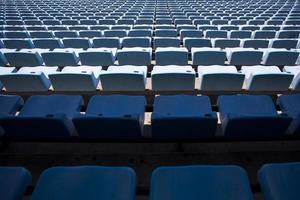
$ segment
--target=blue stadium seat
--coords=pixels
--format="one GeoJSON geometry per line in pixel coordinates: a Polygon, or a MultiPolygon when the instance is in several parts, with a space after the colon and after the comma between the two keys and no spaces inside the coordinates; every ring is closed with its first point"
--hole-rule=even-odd
{"type": "Polygon", "coordinates": [[[64,38],[66,39],[62,39],[63,44],[65,48],[78,48],[87,49],[92,47],[92,45],[89,39],[83,38],[64,38]]]}
{"type": "Polygon", "coordinates": [[[281,28],[281,30],[298,30],[299,31],[300,30],[300,26],[287,25],[283,25],[281,28]]]}
{"type": "Polygon", "coordinates": [[[46,52],[42,52],[41,55],[45,63],[45,65],[50,66],[74,66],[78,65],[79,61],[79,58],[74,51],[75,50],[69,49],[55,49],[52,51],[46,52]]]}
{"type": "Polygon", "coordinates": [[[228,33],[226,32],[228,31],[214,30],[208,30],[204,32],[205,39],[206,38],[227,38],[228,33]]]}
{"type": "Polygon", "coordinates": [[[41,66],[43,67],[23,67],[16,72],[9,73],[3,74],[0,75],[0,79],[4,86],[7,91],[21,92],[28,91],[36,92],[43,91],[48,91],[51,85],[51,84],[48,78],[48,73],[54,72],[58,69],[55,67],[47,67],[41,66]]]}
{"type": "Polygon", "coordinates": [[[22,199],[24,193],[26,189],[30,184],[32,178],[30,172],[26,169],[22,167],[0,167],[0,193],[1,199],[6,200],[15,200],[22,199]]]}
{"type": "Polygon", "coordinates": [[[54,34],[52,32],[48,31],[32,31],[30,32],[29,33],[31,38],[54,38],[54,34]]]}
{"type": "Polygon", "coordinates": [[[8,26],[3,26],[3,30],[7,31],[8,32],[7,36],[9,37],[16,38],[19,36],[23,38],[23,37],[27,37],[26,34],[26,33],[24,34],[20,32],[26,32],[24,31],[26,30],[24,26],[12,26],[6,25],[8,26]],[[13,33],[8,33],[11,32],[13,33]]]}
{"type": "Polygon", "coordinates": [[[117,22],[118,25],[134,25],[135,21],[136,20],[130,19],[119,19],[117,22]]]}
{"type": "Polygon", "coordinates": [[[147,76],[147,66],[137,66],[127,65],[123,65],[121,66],[109,66],[107,70],[106,71],[102,71],[100,75],[102,90],[105,91],[145,91],[147,76]]]}
{"type": "Polygon", "coordinates": [[[137,66],[144,65],[149,65],[151,64],[152,54],[152,48],[147,48],[134,47],[130,48],[124,48],[120,50],[119,49],[117,53],[117,57],[119,64],[120,65],[139,65],[137,66]]]}
{"type": "Polygon", "coordinates": [[[297,39],[272,39],[274,40],[270,40],[269,47],[270,48],[278,48],[293,49],[297,47],[298,41],[297,39]]]}
{"type": "Polygon", "coordinates": [[[109,30],[110,28],[110,26],[108,25],[92,25],[91,27],[90,25],[90,30],[97,31],[109,30]]]}
{"type": "Polygon", "coordinates": [[[295,30],[280,30],[282,31],[278,31],[277,34],[277,38],[288,38],[293,39],[291,38],[298,39],[299,37],[300,31],[298,30],[299,31],[295,30]]]}
{"type": "Polygon", "coordinates": [[[299,52],[286,50],[287,49],[275,49],[269,48],[265,50],[264,49],[264,54],[262,59],[262,63],[263,65],[272,66],[272,65],[279,66],[291,65],[295,65],[296,62],[299,55],[299,52]]]}
{"type": "Polygon", "coordinates": [[[61,20],[62,25],[72,25],[72,26],[80,24],[79,23],[79,21],[77,20],[61,20]]]}
{"type": "MultiPolygon", "coordinates": [[[[275,20],[269,20],[265,23],[268,25],[282,25],[283,23],[283,21],[282,20],[278,20],[274,19],[275,20]]],[[[264,21],[263,20],[263,22],[264,22],[264,21]]]]}
{"type": "Polygon", "coordinates": [[[217,39],[213,40],[213,47],[218,48],[224,49],[227,48],[231,48],[240,47],[240,40],[238,39],[217,39]]]}
{"type": "Polygon", "coordinates": [[[283,72],[276,66],[265,66],[257,65],[255,66],[242,66],[241,71],[241,72],[245,74],[244,90],[245,89],[251,91],[271,91],[275,92],[286,91],[288,90],[293,80],[294,75],[290,73],[284,72],[283,72]]]}
{"type": "Polygon", "coordinates": [[[94,14],[96,15],[94,16],[89,15],[88,19],[95,20],[96,20],[96,24],[98,24],[98,20],[102,20],[103,19],[103,15],[106,15],[102,13],[96,13],[98,14],[94,14]]]}
{"type": "Polygon", "coordinates": [[[264,164],[258,172],[258,179],[261,186],[264,197],[265,200],[288,200],[298,199],[300,195],[299,187],[300,185],[300,162],[293,162],[289,163],[284,163],[264,164]]]}
{"type": "Polygon", "coordinates": [[[154,49],[156,49],[160,47],[180,47],[180,39],[176,37],[154,37],[154,49]]]}
{"type": "Polygon", "coordinates": [[[82,199],[96,200],[100,199],[105,200],[109,200],[113,198],[125,200],[134,200],[135,196],[136,176],[134,171],[130,168],[126,167],[111,167],[89,166],[80,166],[76,167],[56,167],[50,168],[44,171],[38,180],[37,185],[32,195],[32,200],[50,200],[57,199],[55,200],[71,199],[84,200],[82,199]]]}
{"type": "Polygon", "coordinates": [[[103,36],[101,31],[93,30],[81,30],[83,31],[79,31],[78,33],[80,37],[92,38],[97,37],[101,37],[103,36]]]}
{"type": "MultiPolygon", "coordinates": [[[[180,32],[183,30],[190,31],[198,31],[200,30],[197,30],[196,26],[189,24],[180,24],[176,26],[177,32],[180,36],[180,32]]],[[[203,37],[203,33],[202,32],[202,37],[203,37]]],[[[200,31],[201,32],[203,31],[200,31]]]]}
{"type": "Polygon", "coordinates": [[[99,81],[99,75],[102,68],[98,66],[77,66],[73,67],[65,67],[59,72],[56,71],[48,74],[49,78],[55,91],[95,91],[97,88],[99,81]]]}
{"type": "Polygon", "coordinates": [[[155,36],[158,37],[177,37],[177,31],[174,29],[157,29],[155,32],[155,36]]]}
{"type": "MultiPolygon", "coordinates": [[[[286,66],[282,69],[284,73],[285,72],[286,72],[290,74],[294,75],[294,77],[289,89],[290,89],[294,91],[299,91],[300,89],[300,67],[299,65],[297,66],[286,66]]],[[[297,63],[298,65],[298,62],[297,63]]]]}
{"type": "Polygon", "coordinates": [[[182,41],[183,39],[188,37],[189,38],[199,38],[203,37],[203,32],[198,30],[190,30],[184,29],[180,31],[180,36],[182,41]]]}
{"type": "Polygon", "coordinates": [[[254,25],[242,25],[240,28],[240,30],[246,30],[253,31],[260,30],[260,26],[254,25]]]}
{"type": "Polygon", "coordinates": [[[155,23],[156,21],[156,25],[158,25],[163,24],[161,25],[168,24],[172,24],[173,20],[172,22],[172,19],[168,18],[156,18],[155,23]]]}
{"type": "Polygon", "coordinates": [[[187,65],[188,63],[188,50],[185,48],[167,47],[163,48],[157,48],[155,52],[156,56],[156,65],[187,65]]]}
{"type": "Polygon", "coordinates": [[[261,63],[263,54],[263,51],[255,50],[251,48],[227,48],[226,51],[228,63],[230,65],[241,65],[245,66],[250,65],[258,65],[261,63]]]}
{"type": "Polygon", "coordinates": [[[229,21],[228,20],[216,19],[211,21],[212,25],[225,25],[229,24],[229,21]]]}
{"type": "Polygon", "coordinates": [[[9,25],[20,26],[24,25],[24,22],[21,20],[6,20],[6,24],[9,25]]]}
{"type": "MultiPolygon", "coordinates": [[[[3,75],[14,72],[15,70],[15,68],[13,67],[8,67],[4,65],[3,64],[0,68],[0,76],[3,75]]],[[[4,89],[3,88],[3,83],[0,82],[0,90],[4,89]]],[[[1,55],[4,57],[4,55],[0,54],[1,55]]]]}
{"type": "Polygon", "coordinates": [[[74,38],[78,37],[78,33],[75,31],[69,31],[65,30],[67,31],[55,31],[54,33],[55,37],[60,38],[74,38]]]}
{"type": "Polygon", "coordinates": [[[43,20],[43,24],[46,25],[61,25],[61,22],[58,20],[43,20]]]}
{"type": "Polygon", "coordinates": [[[198,74],[200,85],[200,90],[203,91],[241,91],[244,81],[245,75],[242,73],[238,72],[236,67],[234,66],[211,65],[210,65],[208,66],[198,66],[198,74]]]}
{"type": "Polygon", "coordinates": [[[41,21],[36,18],[35,19],[33,18],[31,19],[27,18],[26,20],[25,16],[23,19],[24,25],[31,26],[39,26],[43,25],[42,21],[41,21]]]}
{"type": "Polygon", "coordinates": [[[210,20],[202,19],[197,19],[193,21],[193,24],[197,26],[200,25],[210,25],[211,23],[211,21],[210,20]]]}
{"type": "Polygon", "coordinates": [[[83,25],[96,25],[97,23],[97,21],[92,19],[82,19],[81,21],[80,19],[80,24],[83,25]]]}
{"type": "Polygon", "coordinates": [[[153,24],[154,22],[154,20],[152,19],[144,18],[140,18],[136,20],[135,24],[153,24]]]}
{"type": "Polygon", "coordinates": [[[116,55],[117,49],[115,48],[91,48],[86,50],[80,51],[78,51],[78,54],[82,65],[99,66],[105,66],[114,65],[114,63],[116,59],[116,55]]]}
{"type": "Polygon", "coordinates": [[[269,40],[265,39],[244,39],[246,40],[242,40],[241,45],[241,47],[246,48],[252,48],[256,49],[263,48],[268,48],[269,44],[269,40]]]}
{"type": "Polygon", "coordinates": [[[156,96],[153,107],[153,112],[151,117],[152,133],[152,138],[169,139],[200,139],[214,138],[217,124],[217,116],[215,112],[212,112],[209,98],[206,96],[196,96],[178,95],[173,96],[156,96]]]}
{"type": "MultiPolygon", "coordinates": [[[[124,34],[118,31],[125,31],[126,31],[126,35],[128,34],[129,30],[133,29],[132,28],[132,25],[115,25],[111,26],[111,31],[113,32],[109,33],[114,35],[115,34],[119,35],[119,34],[123,35],[124,34]],[[117,32],[112,33],[114,32],[112,31],[117,31],[117,32]]],[[[116,36],[111,36],[114,37],[116,36]]]]}
{"type": "Polygon", "coordinates": [[[278,97],[278,103],[283,113],[293,118],[293,120],[289,127],[288,132],[288,134],[292,134],[295,137],[299,137],[300,135],[300,95],[298,94],[295,94],[291,95],[282,95],[278,97]]]}
{"type": "Polygon", "coordinates": [[[32,41],[34,45],[36,48],[45,49],[49,49],[51,50],[59,48],[64,48],[63,44],[61,40],[62,39],[56,39],[48,38],[50,39],[45,38],[47,39],[33,39],[32,41]]]}
{"type": "MultiPolygon", "coordinates": [[[[68,33],[68,27],[66,26],[61,26],[56,25],[52,26],[47,26],[48,31],[67,31],[68,33]]],[[[72,37],[74,37],[73,35],[72,37]]]]}
{"type": "Polygon", "coordinates": [[[296,19],[294,20],[287,20],[284,22],[286,26],[287,25],[300,25],[300,20],[296,19]]]}
{"type": "MultiPolygon", "coordinates": [[[[83,13],[83,15],[79,16],[79,14],[69,13],[71,12],[67,11],[68,15],[70,15],[71,19],[74,20],[78,20],[80,25],[80,21],[83,20],[87,20],[88,16],[89,16],[88,13],[83,13]]],[[[97,20],[96,23],[97,25],[97,20]]],[[[93,25],[92,23],[91,25],[93,25]]]]}
{"type": "Polygon", "coordinates": [[[175,17],[174,22],[174,23],[176,26],[183,25],[191,25],[192,24],[192,20],[185,18],[178,18],[176,19],[175,17]]]}
{"type": "Polygon", "coordinates": [[[116,20],[110,19],[101,19],[103,20],[99,20],[98,23],[100,25],[115,25],[116,24],[116,20]]]}
{"type": "Polygon", "coordinates": [[[117,49],[121,48],[121,43],[119,38],[117,37],[105,37],[103,38],[94,38],[93,40],[93,44],[94,48],[119,48],[117,49]]]}
{"type": "Polygon", "coordinates": [[[242,31],[237,31],[233,30],[235,31],[230,31],[229,34],[229,38],[233,38],[244,39],[251,38],[252,34],[252,32],[250,31],[240,30],[242,31]]]}
{"type": "Polygon", "coordinates": [[[24,104],[23,100],[20,96],[12,95],[0,95],[0,114],[5,114],[9,115],[9,114],[13,115],[16,114],[16,113],[20,107],[24,104]]]}
{"type": "Polygon", "coordinates": [[[122,38],[127,36],[127,34],[128,34],[126,30],[104,30],[104,36],[107,37],[115,37],[122,38]]]}
{"type": "Polygon", "coordinates": [[[79,135],[82,138],[105,139],[138,139],[142,137],[143,128],[144,122],[144,116],[146,101],[144,96],[136,96],[114,95],[109,96],[95,96],[91,98],[87,107],[85,115],[78,116],[75,118],[73,120],[79,135]]]}
{"type": "Polygon", "coordinates": [[[29,36],[28,32],[24,31],[5,31],[4,33],[6,38],[29,38],[29,36]]]}
{"type": "Polygon", "coordinates": [[[76,135],[75,129],[71,120],[74,116],[79,114],[83,101],[82,96],[51,95],[45,96],[41,96],[36,95],[28,98],[20,112],[18,116],[1,115],[0,120],[0,124],[5,132],[4,137],[6,138],[39,140],[42,139],[56,139],[69,138],[76,135]]]}
{"type": "Polygon", "coordinates": [[[122,46],[125,47],[142,47],[147,48],[151,47],[151,38],[149,37],[127,37],[123,38],[122,42],[122,46]]]}
{"type": "Polygon", "coordinates": [[[171,33],[174,35],[171,36],[167,36],[170,37],[175,37],[174,34],[174,30],[175,28],[176,30],[175,25],[171,24],[156,24],[155,26],[155,30],[159,30],[163,29],[172,30],[171,33]]]}
{"type": "Polygon", "coordinates": [[[237,200],[241,199],[246,200],[252,200],[253,198],[247,174],[244,169],[237,166],[229,165],[220,166],[202,165],[197,166],[190,166],[168,167],[162,167],[158,168],[152,173],[150,193],[150,200],[176,200],[187,199],[194,200],[198,199],[217,200],[237,200]]]}
{"type": "Polygon", "coordinates": [[[153,23],[152,25],[143,24],[145,25],[135,25],[131,28],[134,30],[150,30],[151,32],[152,35],[153,33],[153,31],[152,31],[154,27],[153,23]]]}
{"type": "Polygon", "coordinates": [[[22,49],[24,50],[12,52],[8,52],[4,53],[5,56],[10,65],[10,66],[17,67],[27,66],[28,67],[40,66],[43,65],[43,60],[39,53],[35,51],[28,50],[22,49]]]}
{"type": "Polygon", "coordinates": [[[6,48],[11,49],[31,49],[35,47],[33,43],[30,39],[4,39],[2,40],[6,48]]]}
{"type": "Polygon", "coordinates": [[[279,115],[272,100],[269,96],[259,95],[228,95],[226,96],[219,96],[218,101],[218,105],[223,129],[225,138],[236,139],[256,139],[260,140],[269,139],[276,139],[284,137],[287,129],[292,119],[285,115],[279,115]]]}
{"type": "Polygon", "coordinates": [[[231,20],[230,23],[232,25],[246,25],[247,23],[247,21],[245,20],[231,20]]]}
{"type": "Polygon", "coordinates": [[[218,28],[221,30],[230,31],[237,30],[235,31],[239,30],[239,27],[235,25],[222,25],[218,28]]]}
{"type": "Polygon", "coordinates": [[[80,31],[85,30],[85,31],[89,30],[89,27],[87,26],[81,25],[77,25],[75,26],[70,26],[67,28],[71,31],[80,31]]]}
{"type": "Polygon", "coordinates": [[[199,48],[206,47],[211,48],[212,46],[211,40],[210,39],[200,38],[190,38],[188,37],[183,39],[183,46],[189,50],[190,52],[193,47],[195,48],[199,48]]]}
{"type": "Polygon", "coordinates": [[[190,66],[182,66],[172,65],[168,65],[166,66],[154,66],[152,71],[151,72],[151,76],[152,90],[157,91],[194,91],[195,87],[195,75],[196,77],[195,70],[190,66]]]}
{"type": "Polygon", "coordinates": [[[132,29],[134,30],[130,30],[128,33],[128,37],[152,37],[152,30],[146,29],[132,29]]]}
{"type": "Polygon", "coordinates": [[[221,50],[220,48],[210,48],[204,47],[202,48],[193,48],[191,49],[192,61],[193,65],[224,65],[226,58],[226,52],[221,50]]]}
{"type": "Polygon", "coordinates": [[[260,31],[255,31],[254,34],[254,39],[270,39],[275,38],[276,34],[276,31],[272,31],[264,30],[266,31],[258,30],[260,31]]]}

